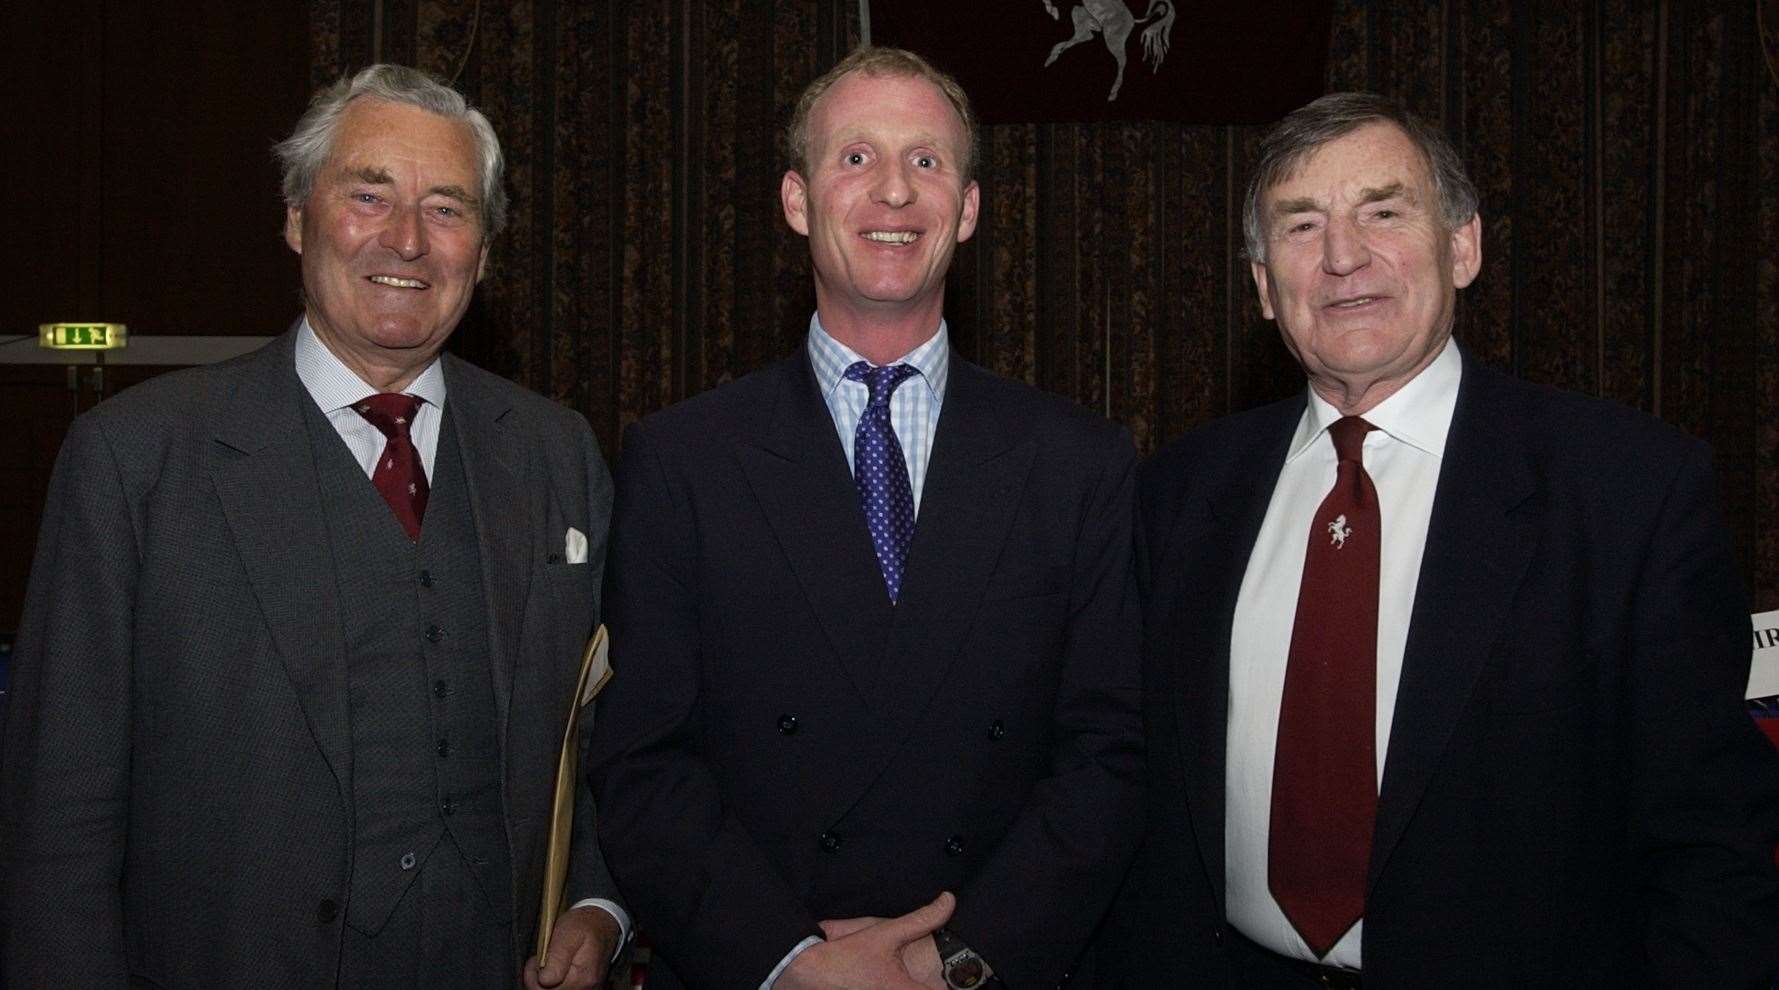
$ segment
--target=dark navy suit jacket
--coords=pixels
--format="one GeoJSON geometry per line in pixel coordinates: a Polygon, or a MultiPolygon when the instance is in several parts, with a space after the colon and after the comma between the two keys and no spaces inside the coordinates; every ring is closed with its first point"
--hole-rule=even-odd
{"type": "MultiPolygon", "coordinates": [[[[1769,986],[1779,953],[1779,885],[1770,851],[1779,828],[1779,761],[1753,728],[1740,702],[1749,662],[1747,602],[1718,509],[1705,446],[1650,418],[1606,402],[1530,385],[1466,361],[1419,577],[1375,825],[1362,946],[1366,986],[1769,986]]],[[[1240,985],[1224,910],[1225,744],[1230,636],[1236,596],[1304,400],[1300,397],[1215,422],[1164,449],[1144,471],[1138,572],[1145,605],[1145,710],[1151,765],[1147,838],[1112,926],[1109,943],[1131,986],[1240,985]]]]}
{"type": "Polygon", "coordinates": [[[891,607],[836,430],[803,353],[642,421],[627,432],[621,456],[607,601],[615,679],[600,698],[592,770],[601,809],[600,836],[621,889],[670,970],[652,968],[650,986],[754,987],[823,918],[902,915],[948,888],[959,896],[951,928],[1017,985],[1056,985],[1087,941],[1115,891],[1140,830],[1141,765],[1135,599],[1130,570],[1135,453],[1123,431],[1059,398],[996,377],[954,356],[899,602],[891,607]]]}

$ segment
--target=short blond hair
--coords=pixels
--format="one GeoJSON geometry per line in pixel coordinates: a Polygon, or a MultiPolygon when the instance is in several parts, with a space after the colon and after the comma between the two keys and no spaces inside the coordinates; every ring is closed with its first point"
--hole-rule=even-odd
{"type": "Polygon", "coordinates": [[[946,98],[963,123],[965,143],[960,171],[964,183],[971,181],[978,154],[978,124],[967,95],[955,79],[914,52],[899,48],[864,45],[851,52],[830,70],[807,85],[800,95],[784,135],[784,148],[790,167],[806,175],[810,170],[808,158],[810,120],[815,104],[840,79],[854,71],[875,77],[913,77],[931,82],[946,98]]]}

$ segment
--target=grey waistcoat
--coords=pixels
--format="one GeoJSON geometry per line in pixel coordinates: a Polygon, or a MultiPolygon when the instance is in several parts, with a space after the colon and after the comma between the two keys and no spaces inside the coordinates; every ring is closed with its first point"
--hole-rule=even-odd
{"type": "Polygon", "coordinates": [[[346,923],[374,935],[432,856],[455,856],[475,877],[495,921],[511,919],[511,868],[502,805],[500,760],[480,556],[461,457],[447,405],[420,540],[413,544],[326,418],[311,406],[306,413],[315,447],[337,578],[347,656],[353,762],[354,854],[346,923]]]}

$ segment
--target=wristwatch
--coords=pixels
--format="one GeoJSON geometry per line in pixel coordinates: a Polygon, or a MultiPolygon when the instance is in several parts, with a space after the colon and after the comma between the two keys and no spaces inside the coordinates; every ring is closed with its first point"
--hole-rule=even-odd
{"type": "Polygon", "coordinates": [[[994,972],[987,962],[953,933],[946,929],[940,928],[931,933],[941,961],[943,979],[947,987],[953,990],[981,990],[985,988],[1003,988],[1005,984],[994,972]]]}

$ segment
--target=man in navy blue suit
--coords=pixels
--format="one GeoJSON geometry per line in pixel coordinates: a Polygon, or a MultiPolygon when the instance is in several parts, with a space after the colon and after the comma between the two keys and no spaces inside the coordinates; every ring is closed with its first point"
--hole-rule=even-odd
{"type": "Polygon", "coordinates": [[[1770,853],[1779,822],[1779,768],[1741,709],[1748,660],[1746,600],[1716,504],[1706,448],[1646,416],[1606,402],[1522,383],[1480,366],[1450,338],[1457,295],[1483,264],[1476,193],[1445,137],[1387,99],[1335,93],[1292,113],[1263,141],[1244,221],[1259,303],[1308,377],[1306,393],[1199,429],[1159,454],[1140,483],[1139,579],[1145,606],[1145,705],[1151,764],[1149,831],[1108,944],[1134,986],[1769,985],[1779,956],[1779,884],[1770,853]]]}
{"type": "Polygon", "coordinates": [[[617,675],[601,699],[590,770],[601,798],[600,836],[620,885],[657,950],[650,988],[1056,986],[1103,916],[1138,838],[1141,768],[1135,599],[1130,570],[1135,451],[1121,430],[1060,398],[994,376],[951,351],[943,315],[944,280],[955,246],[973,233],[979,206],[973,116],[957,83],[907,51],[859,50],[807,88],[787,133],[791,163],[780,188],[786,223],[809,240],[818,302],[804,346],[788,359],[636,423],[626,434],[619,466],[607,614],[617,675]]]}

